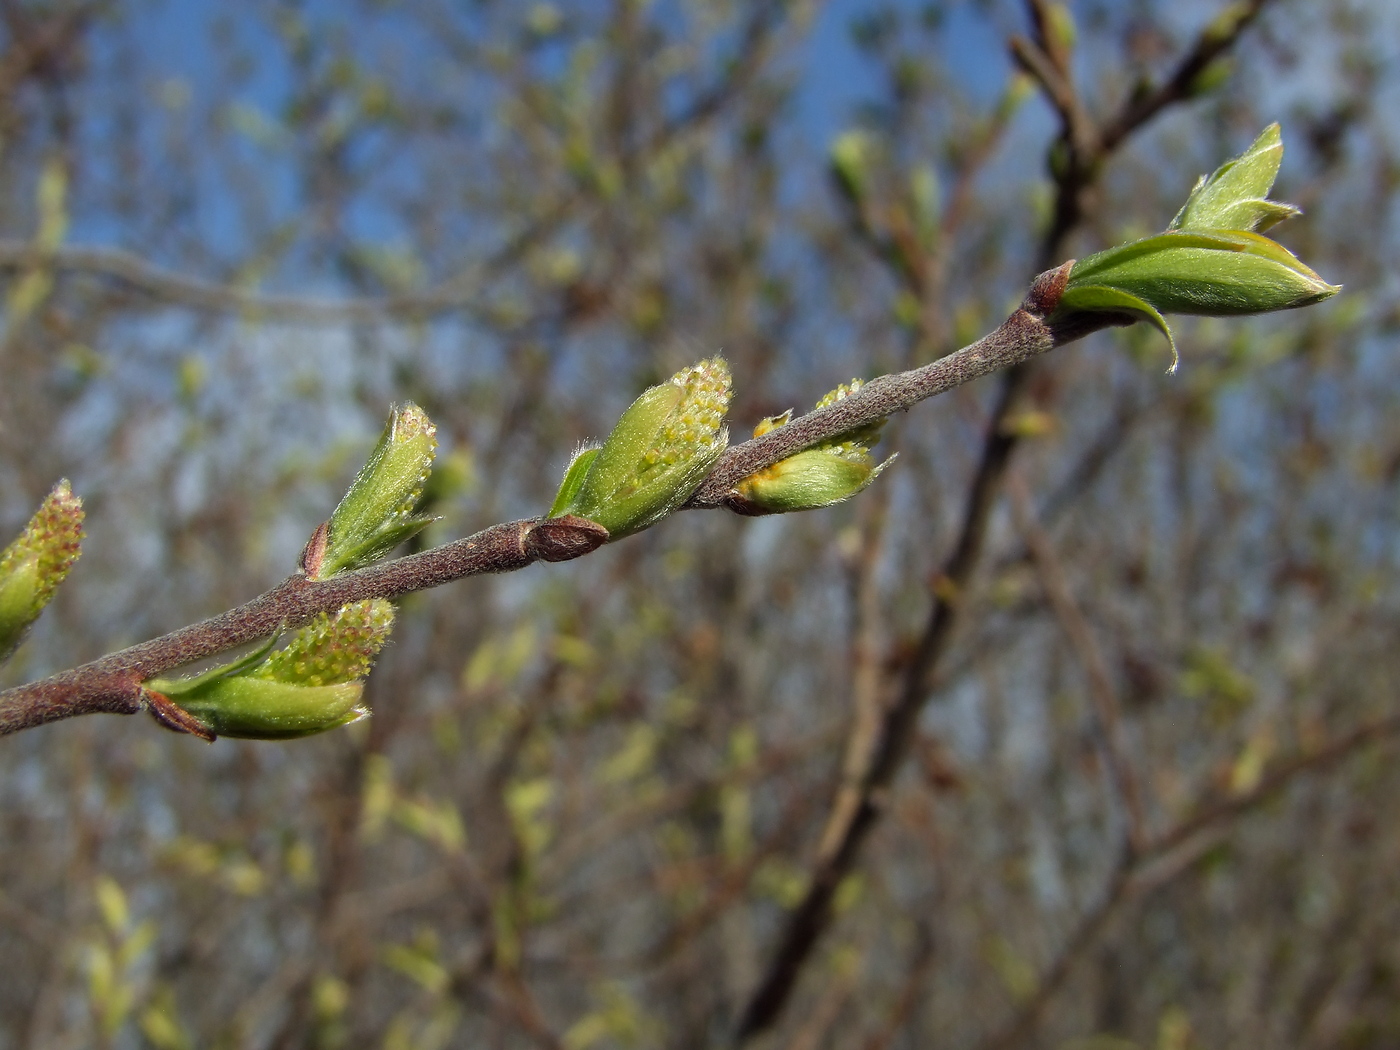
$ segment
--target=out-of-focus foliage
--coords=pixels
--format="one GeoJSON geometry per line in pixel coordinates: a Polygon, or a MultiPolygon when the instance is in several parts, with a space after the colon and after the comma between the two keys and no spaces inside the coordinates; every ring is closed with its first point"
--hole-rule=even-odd
{"type": "MultiPolygon", "coordinates": [[[[413,400],[435,421],[442,464],[416,512],[441,516],[413,544],[547,510],[573,449],[602,435],[644,387],[721,350],[736,379],[728,418],[738,434],[847,380],[924,362],[986,332],[1023,293],[1052,214],[1058,121],[1006,58],[1005,37],[1028,31],[1023,3],[591,2],[15,3],[0,18],[0,260],[6,259],[0,377],[0,537],[15,536],[58,477],[70,477],[88,512],[83,559],[3,673],[6,683],[56,670],[235,605],[285,576],[373,443],[388,405],[413,400]],[[134,283],[69,262],[87,247],[121,248],[182,281],[134,283]],[[363,304],[334,319],[327,298],[363,304]]],[[[1138,325],[1052,354],[1009,419],[1022,514],[1000,507],[909,756],[773,1039],[773,1046],[1384,1047],[1400,1040],[1400,772],[1383,739],[1253,802],[1294,761],[1395,710],[1400,603],[1400,384],[1396,380],[1397,9],[1389,0],[1274,0],[1233,51],[1109,159],[1063,252],[1078,257],[1162,229],[1195,181],[1277,119],[1289,145],[1275,193],[1305,210],[1278,238],[1346,294],[1281,318],[1179,320],[1180,373],[1163,377],[1153,331],[1138,325]],[[1119,884],[1127,817],[1114,777],[1125,758],[1149,829],[1160,834],[1215,806],[1222,814],[1119,884]],[[1090,700],[1106,685],[1120,706],[1113,748],[1090,700]],[[1034,1023],[997,1044],[1026,1007],[1034,1023]]],[[[83,718],[0,740],[0,1047],[699,1047],[725,1043],[818,856],[847,753],[901,679],[964,508],[995,383],[984,381],[890,422],[883,436],[899,463],[858,498],[815,513],[755,519],[689,512],[571,564],[478,579],[409,598],[365,691],[371,719],[303,742],[198,742],[137,719],[83,718]]],[[[1164,75],[1228,4],[1074,0],[1047,22],[1089,112],[1103,116],[1164,75]]]]}

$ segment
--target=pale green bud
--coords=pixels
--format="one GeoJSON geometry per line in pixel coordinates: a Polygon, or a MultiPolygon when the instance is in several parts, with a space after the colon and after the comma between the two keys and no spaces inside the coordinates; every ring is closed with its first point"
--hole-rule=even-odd
{"type": "Polygon", "coordinates": [[[153,702],[153,710],[164,724],[210,738],[218,735],[254,739],[290,739],[329,730],[360,719],[369,713],[360,703],[363,679],[388,637],[393,621],[393,607],[382,598],[349,603],[333,615],[321,614],[293,634],[286,648],[271,652],[275,639],[237,660],[186,679],[152,679],[144,685],[153,702]]]}
{"type": "Polygon", "coordinates": [[[435,427],[420,407],[408,402],[394,409],[381,437],[328,522],[323,551],[313,539],[304,557],[304,570],[312,579],[324,579],[346,569],[354,569],[379,559],[434,520],[431,516],[413,514],[431,470],[437,444],[435,427]]]}
{"type": "Polygon", "coordinates": [[[64,479],[56,485],[16,540],[0,553],[0,660],[9,655],[19,643],[25,631],[51,599],[80,554],[83,517],[81,500],[73,495],[69,483],[64,479]]]}
{"type": "Polygon", "coordinates": [[[936,172],[931,165],[920,165],[911,174],[909,180],[909,192],[914,218],[914,224],[921,244],[927,246],[932,244],[936,236],[940,219],[940,190],[936,172]]]}
{"type": "Polygon", "coordinates": [[[726,447],[728,435],[721,424],[730,399],[730,373],[724,361],[716,356],[676,373],[667,383],[648,389],[628,408],[600,449],[580,449],[567,470],[549,517],[574,515],[602,525],[613,539],[645,529],[683,505],[700,485],[726,447]]]}
{"type": "Polygon", "coordinates": [[[160,687],[169,684],[156,680],[146,683],[147,689],[174,702],[204,730],[209,739],[218,736],[265,740],[287,740],[315,734],[355,722],[369,713],[360,703],[363,687],[360,681],[323,686],[298,685],[260,678],[235,676],[213,680],[190,692],[173,696],[160,687]]]}
{"type": "Polygon", "coordinates": [[[1012,73],[1005,89],[997,102],[994,118],[996,123],[1008,122],[1023,105],[1038,94],[1035,79],[1024,72],[1018,71],[1012,73]]]}
{"type": "MultiPolygon", "coordinates": [[[[878,440],[885,421],[879,420],[790,456],[738,483],[728,506],[741,513],[752,514],[784,513],[825,507],[849,498],[864,489],[895,459],[894,455],[876,466],[869,451],[878,440]]],[[[848,384],[843,384],[823,397],[814,408],[823,408],[856,392],[862,385],[858,379],[848,384]]],[[[791,412],[761,421],[753,433],[757,438],[786,424],[790,420],[791,412]]]]}
{"type": "Polygon", "coordinates": [[[827,449],[817,448],[797,453],[742,481],[734,488],[740,499],[751,505],[733,504],[735,509],[748,513],[782,513],[826,507],[849,498],[863,490],[893,461],[893,457],[877,465],[867,458],[863,462],[846,457],[827,449]]]}

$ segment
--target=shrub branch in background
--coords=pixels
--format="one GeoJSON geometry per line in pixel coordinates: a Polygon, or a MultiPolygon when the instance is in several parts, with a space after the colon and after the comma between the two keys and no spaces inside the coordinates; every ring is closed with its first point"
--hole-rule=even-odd
{"type": "MultiPolygon", "coordinates": [[[[0,735],[86,713],[150,713],[162,726],[211,740],[220,735],[265,739],[295,739],[363,718],[362,682],[393,626],[391,599],[467,576],[520,569],[536,561],[567,561],[656,524],[677,510],[724,508],[747,516],[823,508],[859,493],[890,465],[870,456],[886,418],[921,401],[1109,326],[1148,321],[1167,337],[1176,367],[1178,349],[1164,316],[1174,313],[1225,316],[1256,314],[1311,305],[1339,291],[1262,232],[1297,213],[1295,207],[1268,199],[1283,154],[1279,128],[1272,124],[1244,153],[1201,180],[1166,231],[1052,269],[1036,278],[1020,308],[985,338],[920,369],[842,385],[794,420],[790,412],[759,422],[750,441],[729,449],[724,421],[732,390],[728,366],[718,357],[700,362],[638,396],[600,447],[582,446],[570,462],[548,515],[499,525],[416,555],[385,561],[390,551],[433,520],[417,510],[436,450],[435,428],[424,412],[411,403],[395,409],[379,441],[330,519],[316,529],[302,553],[298,572],[270,591],[234,610],[59,674],[0,693],[0,735]],[[165,678],[166,671],[255,643],[252,653],[192,678],[165,678]]],[[[8,655],[61,583],[78,554],[83,513],[65,481],[56,487],[19,538],[0,555],[0,654],[8,655]]]]}

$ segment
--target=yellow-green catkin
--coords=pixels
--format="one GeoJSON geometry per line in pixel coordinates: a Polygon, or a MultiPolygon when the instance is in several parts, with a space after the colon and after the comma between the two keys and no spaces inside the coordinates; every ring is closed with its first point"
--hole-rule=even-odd
{"type": "Polygon", "coordinates": [[[386,642],[394,622],[394,610],[391,603],[381,598],[347,604],[333,615],[321,613],[309,624],[297,631],[286,647],[271,654],[265,662],[250,672],[250,676],[295,684],[318,686],[345,683],[364,677],[369,673],[375,658],[386,642]]]}

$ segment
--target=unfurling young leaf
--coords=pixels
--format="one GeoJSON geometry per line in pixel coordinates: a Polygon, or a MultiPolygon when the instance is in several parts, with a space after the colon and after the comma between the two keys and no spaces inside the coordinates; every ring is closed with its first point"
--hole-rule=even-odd
{"type": "Polygon", "coordinates": [[[346,604],[333,616],[322,613],[294,634],[286,647],[273,653],[274,639],[248,655],[194,677],[179,680],[153,679],[144,683],[147,691],[167,713],[171,704],[176,708],[178,727],[210,737],[223,736],[257,739],[290,739],[317,733],[356,721],[369,713],[360,703],[363,679],[388,637],[393,623],[393,606],[382,598],[346,604]]]}
{"type": "Polygon", "coordinates": [[[51,491],[20,535],[0,553],[0,661],[17,647],[25,632],[47,604],[79,556],[84,516],[80,499],[73,494],[68,481],[62,480],[51,491]]]}
{"type": "Polygon", "coordinates": [[[1279,170],[1283,153],[1280,126],[1275,123],[1266,127],[1247,151],[1224,164],[1211,176],[1201,176],[1185,204],[1169,226],[1169,230],[1225,229],[1261,232],[1286,219],[1301,213],[1294,205],[1267,200],[1279,170]]]}
{"type": "Polygon", "coordinates": [[[433,517],[414,513],[430,473],[437,445],[436,428],[423,410],[411,402],[395,408],[376,446],[327,523],[323,552],[308,545],[309,558],[303,568],[314,579],[325,579],[340,571],[357,568],[379,559],[433,521],[433,517]]]}
{"type": "Polygon", "coordinates": [[[546,517],[555,518],[564,515],[577,498],[589,470],[600,451],[600,446],[581,446],[574,454],[567,468],[549,513],[546,517]]]}
{"type": "Polygon", "coordinates": [[[548,517],[575,515],[604,526],[613,540],[649,527],[684,504],[699,486],[728,444],[722,423],[730,398],[730,373],[724,361],[718,356],[677,372],[668,382],[646,390],[626,411],[600,449],[581,449],[570,463],[548,517]]]}
{"type": "MultiPolygon", "coordinates": [[[[790,456],[738,483],[730,506],[737,511],[750,514],[783,513],[825,507],[849,498],[866,488],[894,460],[894,455],[876,466],[870,454],[884,424],[882,419],[790,456]]],[[[821,409],[856,392],[862,385],[858,379],[825,395],[814,408],[821,409]]],[[[791,417],[789,413],[760,422],[754,433],[755,438],[786,424],[791,417]]]]}
{"type": "Polygon", "coordinates": [[[1060,320],[1073,313],[1117,313],[1147,320],[1166,336],[1173,352],[1173,371],[1178,361],[1174,340],[1163,314],[1178,313],[1213,316],[1243,315],[1297,308],[1319,302],[1339,291],[1280,245],[1258,233],[1299,212],[1294,206],[1266,199],[1278,170],[1283,149],[1277,124],[1269,126],[1246,152],[1221,166],[1212,176],[1200,180],[1166,232],[1092,255],[1075,263],[1053,319],[1060,320]]]}

